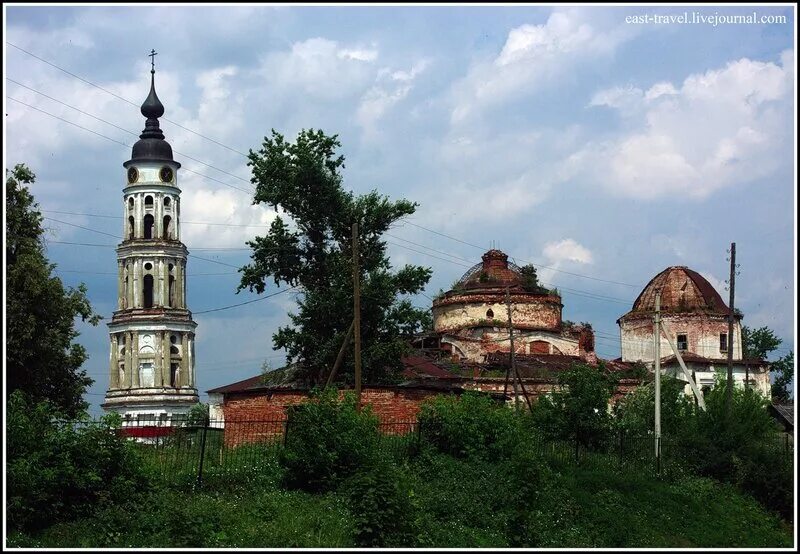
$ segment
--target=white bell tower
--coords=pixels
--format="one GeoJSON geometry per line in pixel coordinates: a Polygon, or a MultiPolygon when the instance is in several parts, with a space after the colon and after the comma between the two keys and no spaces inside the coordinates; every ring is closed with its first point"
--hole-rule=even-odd
{"type": "Polygon", "coordinates": [[[145,128],[132,149],[131,159],[123,164],[127,171],[127,186],[123,188],[124,238],[117,248],[118,272],[118,307],[108,325],[110,333],[110,381],[103,406],[105,410],[120,413],[130,426],[136,423],[170,422],[175,415],[185,414],[191,406],[199,401],[195,377],[194,343],[196,325],[186,304],[186,264],[188,251],[180,239],[180,190],[178,186],[179,163],[173,160],[172,150],[159,126],[159,119],[165,110],[154,91],[154,63],[151,69],[151,90],[140,111],[147,118],[145,128]]]}

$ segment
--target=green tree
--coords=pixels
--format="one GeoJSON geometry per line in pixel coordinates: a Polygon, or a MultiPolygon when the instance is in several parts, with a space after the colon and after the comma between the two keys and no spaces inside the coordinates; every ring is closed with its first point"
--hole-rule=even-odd
{"type": "Polygon", "coordinates": [[[536,426],[548,436],[578,441],[583,444],[590,445],[601,442],[607,435],[612,422],[608,409],[608,405],[615,386],[615,380],[605,372],[603,367],[594,367],[583,364],[575,364],[559,375],[559,390],[554,391],[551,395],[540,398],[533,407],[533,418],[536,426]]]}
{"type": "Polygon", "coordinates": [[[23,391],[33,402],[48,401],[66,415],[73,417],[88,407],[82,399],[83,393],[93,381],[81,367],[87,356],[85,349],[73,341],[79,334],[75,329],[76,316],[95,326],[101,318],[93,312],[86,295],[86,285],[80,284],[76,289],[64,287],[60,279],[53,275],[54,264],[49,263],[44,251],[42,217],[37,205],[27,186],[35,182],[35,176],[25,165],[17,164],[12,171],[7,170],[6,193],[6,318],[7,330],[6,355],[7,395],[17,390],[23,391]]]}
{"type": "Polygon", "coordinates": [[[742,326],[742,341],[743,353],[745,358],[752,358],[767,359],[768,355],[779,347],[783,340],[776,336],[772,330],[765,326],[757,329],[751,329],[746,326],[742,326]]]}
{"type": "MultiPolygon", "coordinates": [[[[648,383],[641,386],[620,400],[615,406],[613,411],[617,427],[632,436],[654,433],[655,388],[653,383],[648,383]]],[[[663,375],[661,382],[661,423],[662,435],[668,437],[680,435],[683,430],[686,419],[693,416],[695,409],[693,401],[684,391],[686,383],[668,375],[663,375]]]]}
{"type": "Polygon", "coordinates": [[[793,382],[795,368],[793,351],[790,351],[787,355],[780,358],[770,364],[770,370],[775,377],[772,386],[771,392],[774,399],[784,402],[792,399],[788,389],[789,385],[793,382]]]}
{"type": "MultiPolygon", "coordinates": [[[[344,168],[344,158],[335,154],[341,145],[336,136],[326,136],[322,131],[302,130],[293,144],[273,129],[271,137],[265,137],[261,150],[249,154],[256,189],[254,204],[269,204],[280,211],[266,235],[250,241],[252,263],[241,268],[242,277],[238,290],[246,288],[262,294],[270,277],[275,283],[299,287],[301,291],[297,298],[298,313],[290,314],[291,325],[280,328],[273,336],[274,349],[287,349],[287,362],[299,361],[309,371],[312,382],[319,382],[331,368],[353,318],[353,305],[351,224],[359,223],[359,268],[361,272],[361,327],[363,376],[364,382],[379,382],[391,379],[412,335],[431,324],[428,310],[415,308],[407,298],[398,297],[422,291],[431,276],[430,269],[409,264],[393,272],[381,236],[394,222],[415,212],[416,204],[406,200],[392,201],[374,191],[359,196],[344,190],[340,170],[344,168]]],[[[352,347],[338,376],[352,381],[352,347]]]]}
{"type": "MultiPolygon", "coordinates": [[[[782,339],[776,336],[772,330],[765,326],[754,330],[743,325],[742,330],[742,341],[744,357],[751,357],[765,359],[782,344],[782,339]]],[[[790,397],[788,388],[794,377],[794,360],[793,351],[786,355],[770,363],[770,371],[773,376],[772,397],[782,401],[787,401],[790,397]]]]}
{"type": "Polygon", "coordinates": [[[539,293],[542,294],[547,293],[548,290],[545,287],[541,286],[539,282],[536,268],[531,264],[520,267],[521,278],[521,284],[526,291],[539,293]]]}

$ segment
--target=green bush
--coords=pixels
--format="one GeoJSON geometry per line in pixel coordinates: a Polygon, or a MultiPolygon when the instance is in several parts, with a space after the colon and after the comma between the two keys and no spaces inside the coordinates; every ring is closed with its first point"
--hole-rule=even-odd
{"type": "Polygon", "coordinates": [[[378,441],[378,419],[372,413],[369,405],[362,407],[361,412],[357,408],[355,396],[349,393],[340,401],[334,388],[314,393],[311,401],[290,407],[288,414],[286,443],[280,454],[280,462],[285,469],[285,483],[292,488],[298,488],[313,492],[331,490],[359,469],[373,464],[379,456],[378,441]]]}
{"type": "Polygon", "coordinates": [[[612,418],[608,411],[608,405],[615,383],[603,370],[602,366],[598,368],[582,364],[576,364],[559,374],[559,390],[554,391],[551,395],[542,397],[534,404],[532,413],[534,424],[539,431],[549,438],[576,441],[588,447],[604,444],[612,428],[612,418]]]}
{"type": "Polygon", "coordinates": [[[792,454],[781,452],[780,448],[771,447],[765,443],[747,449],[733,456],[734,476],[734,481],[740,489],[750,494],[766,508],[779,514],[788,521],[793,521],[794,494],[793,482],[794,478],[791,460],[786,457],[792,454]]]}
{"type": "Polygon", "coordinates": [[[343,486],[349,500],[350,509],[355,530],[356,545],[363,547],[396,547],[409,546],[413,541],[413,526],[416,506],[405,474],[395,465],[383,462],[359,472],[349,479],[343,486]]]}
{"type": "MultiPolygon", "coordinates": [[[[651,435],[654,431],[655,388],[653,383],[648,383],[641,386],[621,399],[615,406],[613,411],[615,427],[630,436],[644,436],[651,435]]],[[[661,429],[663,437],[673,437],[682,435],[685,431],[685,423],[688,418],[694,417],[695,407],[692,399],[684,393],[685,383],[673,377],[663,376],[661,382],[661,429]]]]}
{"type": "Polygon", "coordinates": [[[459,397],[440,395],[423,403],[419,416],[421,441],[443,453],[462,458],[485,457],[492,461],[510,456],[516,444],[528,435],[529,425],[525,416],[517,413],[503,404],[499,404],[483,393],[466,392],[459,397]]]}
{"type": "Polygon", "coordinates": [[[64,421],[56,410],[47,403],[30,404],[19,391],[10,396],[7,406],[7,516],[10,529],[27,530],[39,529],[54,523],[89,513],[99,506],[131,498],[147,489],[148,481],[142,469],[142,464],[134,445],[117,435],[119,416],[106,416],[99,422],[84,420],[64,421]]]}

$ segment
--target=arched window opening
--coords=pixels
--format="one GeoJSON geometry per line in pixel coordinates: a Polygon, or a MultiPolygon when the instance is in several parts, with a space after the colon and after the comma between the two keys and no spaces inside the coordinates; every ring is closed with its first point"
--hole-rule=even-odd
{"type": "Polygon", "coordinates": [[[169,207],[171,204],[171,198],[167,196],[167,197],[164,198],[164,205],[165,207],[169,207]]]}
{"type": "Polygon", "coordinates": [[[489,309],[488,311],[487,309],[486,316],[489,320],[490,319],[494,318],[494,314],[493,310],[489,309]]]}
{"type": "Polygon", "coordinates": [[[163,238],[166,240],[170,239],[170,229],[171,217],[167,215],[163,217],[163,238]]]}
{"type": "Polygon", "coordinates": [[[168,284],[169,282],[168,295],[168,304],[170,307],[174,307],[175,297],[175,278],[170,274],[168,284]]]}
{"type": "Polygon", "coordinates": [[[171,346],[170,347],[170,354],[173,355],[179,355],[179,351],[177,347],[173,345],[171,346]]]}
{"type": "Polygon", "coordinates": [[[129,285],[129,277],[125,276],[124,282],[123,299],[123,308],[128,308],[127,304],[129,285]]]}
{"type": "Polygon", "coordinates": [[[153,275],[144,275],[144,308],[151,308],[153,305],[153,275]]]}
{"type": "Polygon", "coordinates": [[[153,215],[147,214],[144,218],[144,239],[153,239],[152,234],[154,222],[153,215]]]}
{"type": "Polygon", "coordinates": [[[128,236],[129,240],[134,238],[134,218],[135,217],[131,216],[128,219],[128,236]]]}
{"type": "Polygon", "coordinates": [[[133,197],[129,197],[128,202],[128,206],[130,210],[133,210],[134,208],[134,199],[133,197]]]}
{"type": "Polygon", "coordinates": [[[173,335],[170,336],[170,341],[172,344],[176,344],[178,340],[177,336],[173,334],[173,335]]]}
{"type": "Polygon", "coordinates": [[[145,204],[146,208],[147,206],[152,207],[153,205],[153,197],[149,195],[145,197],[145,204]]]}
{"type": "Polygon", "coordinates": [[[170,387],[177,387],[178,383],[177,384],[178,378],[178,371],[179,363],[170,363],[170,387]]]}

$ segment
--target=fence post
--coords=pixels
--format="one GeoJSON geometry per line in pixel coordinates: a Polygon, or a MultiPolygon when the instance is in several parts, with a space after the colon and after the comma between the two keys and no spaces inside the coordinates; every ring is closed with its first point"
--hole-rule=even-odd
{"type": "Polygon", "coordinates": [[[284,448],[286,446],[289,432],[290,422],[291,419],[290,414],[291,412],[287,411],[287,412],[284,429],[283,444],[284,448]]]}
{"type": "Polygon", "coordinates": [[[661,461],[662,463],[661,456],[661,441],[661,437],[657,437],[656,440],[657,446],[656,463],[657,473],[660,477],[661,473],[661,461]]]}
{"type": "Polygon", "coordinates": [[[784,450],[785,456],[786,458],[790,458],[789,443],[789,433],[787,432],[785,433],[784,450]]]}
{"type": "Polygon", "coordinates": [[[206,442],[206,437],[207,429],[209,421],[207,416],[203,418],[203,429],[201,439],[201,447],[199,464],[198,468],[197,485],[199,488],[202,484],[202,477],[204,457],[206,442]]]}

